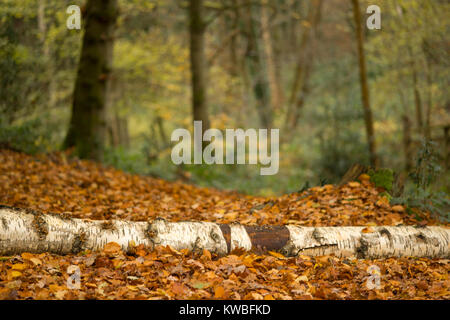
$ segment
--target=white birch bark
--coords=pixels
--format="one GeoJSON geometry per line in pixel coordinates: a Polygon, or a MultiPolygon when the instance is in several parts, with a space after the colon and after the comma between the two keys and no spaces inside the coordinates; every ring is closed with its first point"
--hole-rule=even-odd
{"type": "MultiPolygon", "coordinates": [[[[183,249],[198,250],[205,249],[223,255],[236,248],[252,249],[259,246],[255,231],[249,232],[246,227],[238,224],[231,224],[226,236],[220,224],[208,222],[168,222],[162,219],[145,222],[136,222],[115,220],[107,221],[99,221],[70,218],[55,214],[44,214],[30,210],[0,206],[0,255],[11,255],[23,252],[49,252],[57,254],[75,254],[84,250],[101,250],[107,242],[116,242],[126,251],[130,251],[133,246],[142,244],[150,248],[160,245],[169,245],[177,250],[183,249]]],[[[288,240],[277,249],[286,256],[306,255],[313,256],[334,254],[339,257],[376,258],[409,256],[448,259],[450,255],[450,228],[433,226],[429,227],[401,226],[392,226],[365,228],[361,227],[301,227],[289,225],[285,227],[289,235],[288,240]]],[[[269,242],[271,236],[275,240],[281,237],[277,230],[273,230],[269,227],[262,229],[269,242]]]]}

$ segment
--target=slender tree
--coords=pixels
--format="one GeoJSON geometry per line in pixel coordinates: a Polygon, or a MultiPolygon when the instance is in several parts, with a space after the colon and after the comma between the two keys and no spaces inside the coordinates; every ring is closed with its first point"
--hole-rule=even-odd
{"type": "Polygon", "coordinates": [[[417,72],[415,66],[416,65],[413,65],[412,72],[413,85],[413,89],[415,105],[416,120],[417,128],[418,133],[421,135],[423,134],[423,121],[422,108],[422,100],[419,88],[417,76],[417,72]]]}
{"type": "Polygon", "coordinates": [[[370,103],[369,90],[367,77],[366,64],[364,52],[364,44],[363,37],[362,22],[359,3],[358,0],[352,0],[354,20],[355,26],[358,58],[361,89],[362,104],[363,104],[366,132],[368,143],[370,160],[370,164],[374,167],[376,167],[378,163],[374,133],[373,118],[370,103]]]}
{"type": "Polygon", "coordinates": [[[113,40],[113,32],[118,12],[117,0],[88,0],[86,5],[85,28],[80,59],[73,97],[72,112],[69,129],[64,142],[64,148],[75,147],[78,155],[82,158],[101,160],[105,141],[106,126],[107,83],[110,77],[112,60],[113,40]]]}
{"type": "Polygon", "coordinates": [[[405,167],[404,170],[409,173],[413,166],[412,162],[413,158],[413,156],[411,148],[412,143],[411,130],[411,121],[408,116],[409,115],[405,114],[402,116],[403,128],[403,143],[405,167]]]}
{"type": "Polygon", "coordinates": [[[42,46],[42,53],[44,58],[47,65],[48,81],[48,90],[47,88],[48,96],[48,107],[53,108],[56,103],[56,80],[54,76],[53,76],[55,71],[54,64],[54,59],[52,59],[50,48],[48,41],[46,41],[47,35],[47,23],[46,19],[45,12],[47,5],[47,0],[39,0],[38,3],[37,19],[38,25],[39,34],[42,46]]]}
{"type": "Polygon", "coordinates": [[[207,93],[207,70],[205,52],[205,34],[206,26],[203,15],[204,9],[203,0],[190,0],[189,12],[190,26],[190,53],[192,88],[192,101],[193,117],[194,121],[202,121],[203,130],[209,129],[210,125],[208,112],[207,93]]]}
{"type": "Polygon", "coordinates": [[[274,108],[278,108],[281,106],[283,97],[282,96],[282,90],[280,84],[280,80],[278,76],[273,48],[272,34],[271,29],[268,8],[267,9],[268,0],[261,0],[261,20],[262,42],[264,50],[265,59],[267,64],[267,68],[268,78],[270,88],[271,96],[271,104],[274,108]]]}
{"type": "Polygon", "coordinates": [[[300,43],[298,59],[291,91],[290,98],[288,102],[288,111],[286,115],[286,121],[287,129],[290,131],[297,126],[300,111],[304,104],[309,88],[309,79],[314,57],[311,51],[307,49],[310,44],[310,40],[313,34],[316,30],[320,19],[321,14],[322,0],[315,0],[310,3],[308,15],[306,20],[307,24],[301,38],[300,43]]]}
{"type": "Polygon", "coordinates": [[[271,128],[273,120],[273,117],[271,103],[271,95],[269,81],[266,66],[263,59],[263,53],[260,42],[259,33],[260,29],[258,23],[260,19],[255,19],[256,11],[255,5],[249,0],[245,0],[246,9],[245,16],[246,28],[245,32],[247,37],[247,46],[245,60],[252,85],[253,92],[256,100],[258,112],[260,119],[261,125],[266,128],[271,128]]]}

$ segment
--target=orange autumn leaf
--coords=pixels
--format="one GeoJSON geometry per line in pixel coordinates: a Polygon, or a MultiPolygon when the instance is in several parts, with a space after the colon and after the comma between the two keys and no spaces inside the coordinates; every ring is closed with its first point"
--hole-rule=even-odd
{"type": "Polygon", "coordinates": [[[376,231],[371,227],[370,226],[365,228],[364,228],[360,231],[363,233],[372,233],[376,231]]]}
{"type": "Polygon", "coordinates": [[[35,257],[35,255],[31,253],[25,252],[21,254],[21,257],[26,260],[30,260],[30,259],[35,257]]]}
{"type": "Polygon", "coordinates": [[[218,286],[214,288],[214,297],[219,299],[224,298],[225,293],[225,289],[222,286],[218,286]]]}
{"type": "Polygon", "coordinates": [[[212,258],[211,254],[207,249],[203,249],[203,253],[202,256],[203,260],[210,261],[212,258]]]}
{"type": "Polygon", "coordinates": [[[22,263],[17,263],[19,264],[14,264],[12,267],[13,270],[23,271],[24,270],[28,267],[27,265],[22,263]]]}
{"type": "Polygon", "coordinates": [[[118,253],[121,251],[121,247],[118,243],[114,242],[108,242],[103,248],[103,252],[106,254],[113,254],[118,253]]]}
{"type": "Polygon", "coordinates": [[[272,256],[273,256],[280,259],[286,259],[286,257],[282,254],[278,252],[271,251],[267,252],[272,256]]]}

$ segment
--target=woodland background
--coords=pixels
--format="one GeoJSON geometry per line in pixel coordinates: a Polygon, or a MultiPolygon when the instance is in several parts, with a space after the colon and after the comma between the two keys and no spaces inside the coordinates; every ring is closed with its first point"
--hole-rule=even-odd
{"type": "MultiPolygon", "coordinates": [[[[429,230],[447,230],[450,220],[449,177],[450,126],[449,81],[449,2],[444,0],[127,0],[0,0],[0,221],[0,299],[436,299],[449,300],[450,290],[448,250],[441,251],[442,258],[408,256],[410,247],[427,254],[423,244],[436,249],[436,242],[446,249],[446,242],[425,234],[429,230]],[[103,220],[101,232],[91,234],[96,241],[103,234],[124,232],[113,224],[138,222],[153,226],[164,220],[177,224],[187,220],[240,226],[249,230],[246,235],[272,234],[264,245],[252,240],[250,252],[236,248],[224,256],[197,246],[197,239],[181,250],[159,242],[151,247],[129,241],[126,248],[115,242],[106,243],[101,251],[88,246],[84,232],[67,232],[55,247],[49,216],[77,223],[73,218],[103,220]],[[193,120],[203,120],[203,128],[280,128],[280,172],[274,176],[261,176],[258,165],[172,165],[170,135],[175,128],[192,128],[193,120]],[[289,257],[265,245],[280,242],[280,231],[287,225],[298,227],[325,227],[361,226],[360,239],[390,236],[389,231],[374,231],[378,226],[406,227],[415,234],[406,233],[403,249],[396,257],[368,258],[369,242],[360,240],[352,257],[301,255],[289,257]],[[68,5],[80,5],[82,16],[81,30],[69,30],[66,25],[68,5]],[[381,30],[368,30],[366,7],[377,4],[381,10],[381,30]],[[74,269],[79,270],[79,288],[68,287],[74,269]],[[379,285],[371,288],[367,281],[378,275],[379,285]],[[21,233],[9,225],[24,226],[21,233]],[[72,250],[61,256],[62,247],[72,250]],[[36,244],[44,244],[36,253],[36,244]]],[[[336,242],[325,242],[315,228],[304,252],[340,247],[336,242]]],[[[153,242],[157,234],[148,227],[144,234],[153,242]]],[[[387,248],[396,243],[383,241],[387,248]]]]}
{"type": "MultiPolygon", "coordinates": [[[[119,11],[111,40],[114,49],[105,104],[106,113],[105,134],[97,154],[90,157],[129,172],[160,177],[169,180],[181,179],[198,185],[268,196],[298,191],[314,185],[337,183],[351,165],[357,163],[378,168],[388,168],[380,177],[394,183],[403,175],[399,197],[400,202],[432,198],[436,200],[432,206],[448,208],[449,174],[449,58],[449,2],[434,0],[359,1],[368,91],[368,102],[362,102],[358,53],[358,41],[354,12],[355,1],[327,0],[302,1],[282,0],[159,1],[119,0],[116,7],[119,11]],[[280,172],[273,176],[259,176],[259,167],[246,165],[187,165],[179,168],[170,161],[171,146],[170,135],[175,128],[192,128],[193,116],[208,122],[211,128],[280,128],[280,172]],[[371,3],[381,7],[382,30],[368,30],[364,25],[369,15],[364,11],[371,3]],[[197,85],[204,99],[193,99],[192,73],[201,73],[205,80],[197,85]],[[374,149],[368,147],[367,126],[373,127],[374,149]],[[191,47],[193,35],[203,38],[204,46],[191,47]],[[193,66],[190,59],[193,55],[204,62],[193,66]],[[371,112],[371,120],[364,116],[368,106],[371,112]]],[[[0,11],[0,140],[3,146],[31,153],[51,152],[63,148],[72,113],[75,84],[84,28],[86,5],[84,1],[30,0],[2,0],[0,11]],[[82,30],[68,30],[66,8],[72,4],[80,5],[83,15],[82,30]]]]}

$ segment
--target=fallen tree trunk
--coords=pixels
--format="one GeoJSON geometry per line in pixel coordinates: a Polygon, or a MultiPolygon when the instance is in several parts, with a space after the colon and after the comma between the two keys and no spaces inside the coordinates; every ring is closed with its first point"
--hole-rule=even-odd
{"type": "Polygon", "coordinates": [[[204,249],[224,255],[238,248],[249,250],[267,250],[278,251],[287,256],[305,255],[314,256],[334,254],[340,257],[377,258],[409,256],[435,258],[450,258],[450,228],[442,227],[389,226],[377,227],[304,227],[291,225],[285,226],[247,226],[236,224],[227,225],[208,222],[168,222],[162,219],[145,222],[137,222],[116,220],[104,221],[77,219],[57,214],[45,214],[27,209],[21,209],[0,205],[0,255],[10,255],[25,252],[49,252],[57,254],[75,254],[85,250],[100,250],[107,242],[116,242],[126,251],[131,251],[134,246],[142,244],[151,248],[160,245],[169,245],[177,250],[183,249],[198,250],[204,249]]]}

